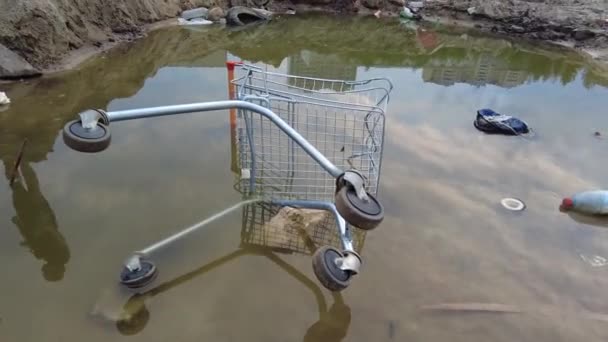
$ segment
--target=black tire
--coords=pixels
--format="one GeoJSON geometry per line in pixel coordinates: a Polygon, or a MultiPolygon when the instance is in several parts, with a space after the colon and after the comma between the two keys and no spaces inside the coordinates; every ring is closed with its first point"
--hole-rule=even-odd
{"type": "Polygon", "coordinates": [[[128,267],[123,267],[120,276],[120,282],[125,286],[132,289],[135,289],[147,286],[149,284],[155,280],[158,273],[158,271],[154,263],[150,261],[146,260],[140,260],[141,266],[140,270],[132,271],[127,268],[128,267]]]}
{"type": "Polygon", "coordinates": [[[344,257],[342,252],[332,247],[327,246],[323,246],[314,253],[312,258],[313,270],[317,278],[324,287],[331,291],[336,292],[343,290],[349,286],[352,275],[351,272],[342,270],[335,264],[335,259],[344,257]]]}
{"type": "Polygon", "coordinates": [[[371,201],[366,202],[362,201],[357,197],[356,192],[352,187],[344,186],[335,194],[335,202],[336,208],[340,215],[350,224],[358,228],[365,230],[371,230],[377,227],[384,219],[384,208],[375,197],[368,193],[367,195],[371,201]]]}
{"type": "Polygon", "coordinates": [[[111,141],[111,134],[108,126],[102,123],[97,124],[99,129],[102,129],[97,134],[87,137],[82,135],[81,123],[80,120],[74,120],[69,122],[64,126],[63,133],[63,139],[65,144],[69,147],[79,152],[92,153],[103,151],[108,147],[111,141]]]}

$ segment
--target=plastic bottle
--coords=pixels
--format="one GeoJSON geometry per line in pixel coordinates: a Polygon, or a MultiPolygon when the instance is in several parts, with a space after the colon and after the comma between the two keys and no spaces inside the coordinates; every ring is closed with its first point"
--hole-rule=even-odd
{"type": "Polygon", "coordinates": [[[582,213],[591,214],[608,215],[608,191],[604,190],[596,190],[592,191],[579,192],[571,197],[564,198],[560,207],[561,210],[566,211],[570,210],[582,213]]]}

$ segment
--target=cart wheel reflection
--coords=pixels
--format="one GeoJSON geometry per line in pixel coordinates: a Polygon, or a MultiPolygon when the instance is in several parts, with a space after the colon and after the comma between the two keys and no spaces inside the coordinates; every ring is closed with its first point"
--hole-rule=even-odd
{"type": "Polygon", "coordinates": [[[344,258],[344,254],[335,248],[328,246],[323,246],[316,251],[312,257],[313,263],[313,270],[316,276],[323,286],[332,291],[339,291],[343,290],[349,286],[352,275],[351,272],[340,269],[337,262],[340,259],[344,258]]]}
{"type": "Polygon", "coordinates": [[[150,313],[146,307],[144,302],[145,296],[137,294],[130,298],[123,308],[123,312],[129,313],[128,318],[118,320],[116,323],[116,327],[119,332],[124,335],[134,335],[142,331],[148,322],[150,317],[150,313]]]}
{"type": "Polygon", "coordinates": [[[335,202],[336,208],[340,215],[350,224],[361,229],[368,230],[374,229],[381,223],[384,218],[384,208],[374,196],[366,192],[368,200],[363,200],[358,197],[354,188],[347,186],[342,186],[335,196],[335,202]]]}

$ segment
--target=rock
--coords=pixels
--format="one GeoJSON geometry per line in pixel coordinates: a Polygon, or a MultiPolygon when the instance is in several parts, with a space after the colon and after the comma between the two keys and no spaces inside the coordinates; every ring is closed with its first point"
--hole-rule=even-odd
{"type": "Polygon", "coordinates": [[[266,11],[257,9],[250,8],[238,6],[230,8],[226,14],[226,24],[232,26],[243,26],[251,23],[263,21],[267,21],[271,19],[271,12],[266,11]]]}
{"type": "Polygon", "coordinates": [[[585,29],[577,29],[572,32],[573,39],[580,41],[589,39],[594,37],[595,35],[595,33],[593,31],[585,29]]]}
{"type": "Polygon", "coordinates": [[[225,14],[221,7],[215,7],[208,11],[207,19],[211,21],[216,22],[225,17],[225,14]]]}
{"type": "Polygon", "coordinates": [[[393,4],[401,7],[405,5],[405,1],[403,0],[389,0],[389,2],[393,4]]]}
{"type": "Polygon", "coordinates": [[[470,15],[475,15],[473,14],[477,13],[476,8],[474,7],[470,7],[467,9],[467,13],[470,15]]]}
{"type": "Polygon", "coordinates": [[[201,8],[197,8],[183,11],[181,14],[181,18],[188,20],[196,18],[201,18],[206,19],[208,15],[209,10],[208,9],[204,7],[199,7],[201,8]]]}
{"type": "Polygon", "coordinates": [[[365,7],[371,9],[378,9],[382,6],[383,2],[383,0],[361,0],[361,4],[365,7]]]}
{"type": "Polygon", "coordinates": [[[34,68],[26,61],[21,57],[9,49],[4,46],[5,45],[0,44],[0,79],[13,79],[29,77],[35,77],[41,75],[41,72],[34,68]]]}
{"type": "Polygon", "coordinates": [[[411,10],[416,11],[418,11],[424,7],[424,2],[422,1],[410,1],[408,4],[408,6],[411,10]]]}
{"type": "Polygon", "coordinates": [[[511,25],[509,28],[510,31],[516,33],[524,33],[525,31],[526,30],[522,27],[517,25],[511,25]]]}

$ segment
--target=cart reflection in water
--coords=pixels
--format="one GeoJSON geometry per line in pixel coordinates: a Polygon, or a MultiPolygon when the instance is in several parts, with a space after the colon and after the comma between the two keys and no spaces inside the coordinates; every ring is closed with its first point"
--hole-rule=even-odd
{"type": "MultiPolygon", "coordinates": [[[[278,254],[295,253],[311,254],[320,247],[316,242],[337,244],[338,240],[337,234],[329,234],[335,232],[333,219],[324,218],[316,221],[313,227],[306,227],[305,222],[297,222],[284,231],[278,233],[271,222],[278,212],[277,207],[261,202],[245,206],[242,215],[241,243],[239,249],[210,262],[197,269],[148,289],[144,288],[142,292],[134,294],[129,298],[122,308],[121,318],[115,322],[117,330],[124,335],[134,335],[142,331],[148,322],[151,314],[145,305],[155,297],[228,264],[241,257],[264,257],[287,273],[312,292],[318,307],[319,320],[311,325],[304,336],[303,341],[340,341],[346,336],[350,323],[351,318],[350,309],[339,292],[330,292],[333,302],[330,307],[320,285],[281,258],[278,254]],[[307,232],[312,232],[312,236],[307,232]]],[[[362,239],[355,239],[358,253],[363,246],[363,235],[358,235],[362,239]]]]}
{"type": "MultiPolygon", "coordinates": [[[[106,112],[102,110],[89,110],[80,114],[80,119],[66,124],[62,133],[65,143],[73,149],[84,152],[100,152],[110,144],[110,126],[111,122],[162,116],[223,110],[230,110],[233,161],[230,167],[236,175],[235,188],[244,200],[198,223],[131,254],[125,263],[119,279],[126,288],[140,291],[127,302],[125,319],[119,319],[117,325],[120,331],[127,334],[137,333],[147,322],[149,314],[145,307],[145,300],[242,255],[263,255],[298,279],[315,293],[321,314],[328,312],[319,286],[277,256],[278,252],[312,254],[312,268],[320,284],[334,293],[335,301],[331,311],[344,318],[330,324],[325,313],[321,315],[321,320],[311,328],[309,336],[314,336],[337,322],[347,327],[350,321],[347,307],[336,292],[346,289],[352,280],[360,271],[362,260],[360,254],[366,231],[376,228],[383,220],[384,210],[377,198],[384,141],[385,113],[392,85],[388,79],[380,78],[356,81],[329,80],[268,72],[256,66],[227,62],[231,100],[106,112]],[[197,270],[156,287],[151,286],[157,274],[156,264],[148,258],[155,252],[224,216],[239,209],[243,209],[243,226],[241,232],[241,249],[197,270]]],[[[345,330],[330,335],[341,339],[345,334],[345,330]]]]}

